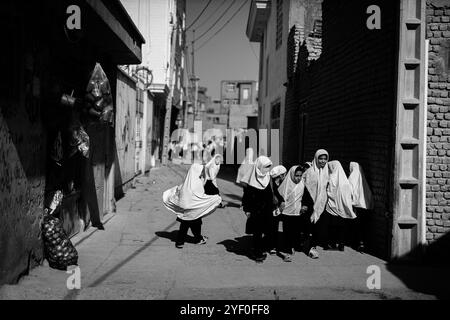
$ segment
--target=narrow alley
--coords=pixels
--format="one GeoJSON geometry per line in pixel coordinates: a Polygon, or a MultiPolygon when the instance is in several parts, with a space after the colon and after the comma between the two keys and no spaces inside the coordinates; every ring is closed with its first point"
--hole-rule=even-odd
{"type": "Polygon", "coordinates": [[[164,208],[161,199],[162,192],[169,187],[181,183],[187,167],[177,165],[153,169],[148,177],[138,178],[135,189],[131,189],[117,204],[117,213],[105,223],[105,231],[93,230],[72,239],[79,253],[79,264],[81,272],[81,290],[68,290],[66,284],[69,274],[51,269],[46,264],[33,270],[16,285],[5,285],[0,290],[0,299],[31,299],[128,300],[141,299],[160,300],[164,299],[199,300],[270,300],[315,299],[432,299],[444,295],[447,284],[439,276],[441,269],[430,271],[412,266],[405,267],[400,274],[415,273],[426,274],[421,283],[414,282],[420,291],[411,289],[389,269],[385,261],[348,249],[344,252],[321,252],[321,259],[312,260],[302,253],[296,253],[292,262],[288,264],[276,256],[271,256],[261,265],[248,258],[252,239],[244,233],[246,215],[239,209],[241,189],[227,179],[226,171],[219,180],[225,199],[230,205],[225,209],[219,209],[204,220],[204,232],[209,238],[207,245],[188,244],[182,249],[175,249],[174,242],[179,223],[175,221],[175,215],[164,208]],[[381,270],[381,289],[369,290],[367,286],[367,268],[372,265],[379,266],[381,270]],[[437,282],[432,282],[434,276],[437,282]]]}

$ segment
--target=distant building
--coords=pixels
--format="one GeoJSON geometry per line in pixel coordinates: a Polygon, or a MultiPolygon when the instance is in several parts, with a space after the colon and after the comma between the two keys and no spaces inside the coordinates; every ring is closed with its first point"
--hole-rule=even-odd
{"type": "Polygon", "coordinates": [[[152,72],[153,78],[149,90],[153,98],[152,118],[151,123],[147,123],[146,130],[150,130],[147,149],[151,156],[151,162],[153,166],[163,160],[164,134],[170,134],[183,121],[186,107],[186,87],[187,82],[185,69],[186,57],[185,35],[186,19],[186,0],[121,0],[126,9],[137,25],[148,42],[143,48],[142,65],[148,67],[152,72]],[[172,93],[172,110],[170,128],[165,129],[166,103],[172,93]],[[173,90],[169,87],[173,84],[173,90]],[[173,59],[175,64],[171,65],[173,59]]]}
{"type": "Polygon", "coordinates": [[[237,128],[248,129],[248,117],[257,117],[258,113],[258,85],[256,81],[240,81],[233,80],[229,81],[221,81],[221,100],[222,110],[229,115],[228,122],[228,128],[237,128]]]}

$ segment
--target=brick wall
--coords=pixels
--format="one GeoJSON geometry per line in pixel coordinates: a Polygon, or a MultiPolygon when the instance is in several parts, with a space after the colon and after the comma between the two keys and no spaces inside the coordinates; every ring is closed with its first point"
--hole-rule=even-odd
{"type": "Polygon", "coordinates": [[[322,50],[321,39],[321,34],[318,28],[322,20],[321,0],[300,0],[292,3],[290,23],[291,27],[288,37],[287,46],[287,77],[288,79],[285,100],[284,124],[282,137],[283,145],[283,164],[288,167],[299,163],[300,158],[301,146],[298,142],[300,137],[300,108],[302,101],[302,94],[310,82],[306,79],[306,67],[310,62],[319,58],[322,50]],[[305,63],[298,63],[301,61],[305,63]]]}
{"type": "Polygon", "coordinates": [[[427,1],[427,39],[429,39],[428,97],[427,152],[426,174],[427,178],[426,193],[427,230],[426,239],[430,245],[450,231],[450,111],[450,99],[449,95],[450,85],[450,3],[446,1],[427,1]]]}
{"type": "Polygon", "coordinates": [[[297,88],[300,92],[301,113],[306,117],[303,160],[311,160],[317,149],[324,148],[329,151],[331,160],[339,160],[348,173],[349,161],[359,162],[364,169],[375,198],[375,210],[370,216],[370,229],[366,230],[369,240],[368,245],[373,253],[386,259],[390,253],[390,246],[392,211],[392,166],[396,76],[397,17],[398,9],[395,1],[380,0],[376,1],[354,1],[350,2],[325,0],[322,7],[322,53],[317,62],[309,62],[308,54],[298,61],[299,74],[297,88]],[[381,7],[381,30],[368,30],[366,26],[367,15],[366,10],[368,6],[376,4],[381,7]]]}

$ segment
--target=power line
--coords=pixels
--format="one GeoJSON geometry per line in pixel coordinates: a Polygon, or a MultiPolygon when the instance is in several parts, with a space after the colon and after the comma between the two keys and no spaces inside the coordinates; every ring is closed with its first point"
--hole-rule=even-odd
{"type": "Polygon", "coordinates": [[[196,49],[195,48],[195,52],[201,49],[202,48],[219,33],[228,25],[247,3],[245,0],[244,1],[243,3],[238,9],[231,17],[220,29],[204,42],[201,46],[196,49]]]}
{"type": "Polygon", "coordinates": [[[198,29],[205,25],[208,21],[210,21],[211,18],[214,17],[214,13],[219,12],[219,11],[227,1],[228,0],[223,0],[220,6],[215,9],[213,14],[209,15],[207,19],[202,23],[195,28],[198,29]]]}
{"type": "Polygon", "coordinates": [[[205,7],[204,7],[200,13],[194,20],[186,29],[186,31],[190,29],[198,20],[203,14],[209,6],[213,0],[209,0],[205,7]]]}
{"type": "Polygon", "coordinates": [[[236,1],[237,0],[233,0],[233,2],[231,4],[223,13],[213,24],[212,26],[198,37],[193,40],[195,42],[202,38],[204,36],[214,28],[226,14],[229,11],[236,1]]]}

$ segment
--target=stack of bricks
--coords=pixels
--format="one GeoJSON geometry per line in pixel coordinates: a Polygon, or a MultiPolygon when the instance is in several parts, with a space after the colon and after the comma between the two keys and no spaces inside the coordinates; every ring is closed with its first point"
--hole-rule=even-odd
{"type": "Polygon", "coordinates": [[[429,39],[428,100],[427,149],[426,178],[427,176],[426,194],[427,242],[432,243],[450,231],[450,111],[450,98],[449,94],[450,86],[450,3],[442,1],[427,1],[427,39],[429,39]]]}

